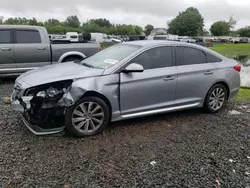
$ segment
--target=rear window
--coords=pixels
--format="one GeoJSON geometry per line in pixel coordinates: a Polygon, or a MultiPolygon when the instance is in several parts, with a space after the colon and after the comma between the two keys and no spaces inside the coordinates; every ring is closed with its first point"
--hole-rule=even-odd
{"type": "Polygon", "coordinates": [[[178,47],[176,48],[177,62],[179,66],[187,65],[198,64],[202,64],[207,62],[206,56],[204,52],[200,50],[194,48],[186,47],[178,47]]]}
{"type": "Polygon", "coordinates": [[[0,43],[11,43],[11,31],[9,30],[0,30],[0,43]]]}
{"type": "Polygon", "coordinates": [[[16,30],[16,42],[19,43],[41,43],[41,38],[39,32],[40,31],[34,30],[16,30]]]}
{"type": "Polygon", "coordinates": [[[207,59],[207,61],[208,63],[221,62],[222,60],[215,56],[208,53],[206,53],[207,59]]]}
{"type": "Polygon", "coordinates": [[[110,47],[93,55],[82,61],[82,63],[88,64],[93,66],[93,67],[105,69],[110,67],[114,65],[120,61],[127,57],[140,48],[141,46],[135,45],[119,44],[110,47]]]}

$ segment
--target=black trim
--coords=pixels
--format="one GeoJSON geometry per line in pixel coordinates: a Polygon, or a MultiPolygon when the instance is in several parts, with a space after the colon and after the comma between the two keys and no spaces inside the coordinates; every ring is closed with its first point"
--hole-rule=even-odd
{"type": "Polygon", "coordinates": [[[16,38],[16,29],[12,29],[13,31],[12,30],[13,34],[13,43],[16,44],[17,43],[16,38]]]}

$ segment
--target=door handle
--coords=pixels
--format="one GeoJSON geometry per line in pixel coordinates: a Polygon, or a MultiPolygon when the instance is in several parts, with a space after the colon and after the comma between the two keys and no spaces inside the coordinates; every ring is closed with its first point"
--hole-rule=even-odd
{"type": "Polygon", "coordinates": [[[41,50],[45,50],[47,48],[43,47],[39,47],[36,49],[41,50]]]}
{"type": "Polygon", "coordinates": [[[164,77],[163,80],[166,81],[170,81],[175,79],[175,77],[171,76],[166,76],[168,77],[164,77]]]}
{"type": "Polygon", "coordinates": [[[12,48],[4,47],[0,49],[3,51],[10,51],[11,49],[12,48]]]}
{"type": "Polygon", "coordinates": [[[203,75],[210,75],[214,73],[211,71],[207,71],[203,73],[205,74],[203,75]]]}

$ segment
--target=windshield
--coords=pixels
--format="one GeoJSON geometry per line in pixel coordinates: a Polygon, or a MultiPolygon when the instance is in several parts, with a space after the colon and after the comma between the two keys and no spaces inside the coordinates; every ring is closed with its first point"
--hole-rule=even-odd
{"type": "Polygon", "coordinates": [[[142,46],[133,45],[117,44],[119,45],[112,46],[91,56],[81,62],[84,64],[92,67],[105,69],[110,67],[114,65],[128,56],[134,52],[142,46]]]}

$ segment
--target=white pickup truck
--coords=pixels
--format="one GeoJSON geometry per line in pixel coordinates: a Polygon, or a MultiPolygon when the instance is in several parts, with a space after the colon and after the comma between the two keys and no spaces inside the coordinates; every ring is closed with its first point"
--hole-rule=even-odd
{"type": "Polygon", "coordinates": [[[99,51],[100,49],[100,44],[92,42],[80,43],[73,43],[59,44],[51,43],[46,28],[42,27],[34,26],[20,25],[0,25],[0,76],[18,75],[29,70],[35,69],[35,68],[51,64],[84,59],[85,58],[99,51]]]}

